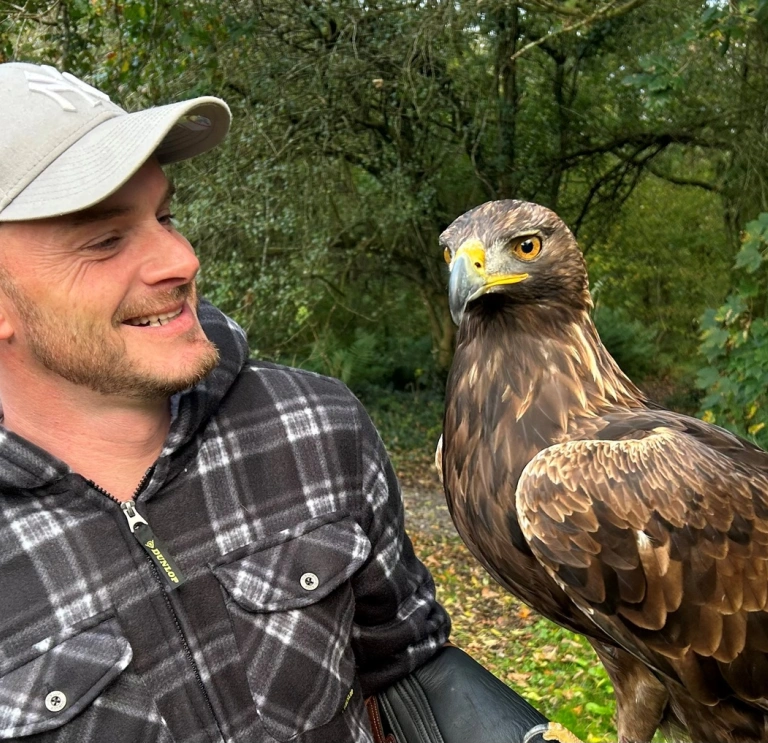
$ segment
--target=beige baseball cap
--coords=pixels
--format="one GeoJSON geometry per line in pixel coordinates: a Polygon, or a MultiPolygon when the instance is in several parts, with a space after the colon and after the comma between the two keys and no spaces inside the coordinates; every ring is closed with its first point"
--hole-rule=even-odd
{"type": "Polygon", "coordinates": [[[215,97],[202,97],[130,113],[110,101],[107,95],[70,74],[49,66],[15,62],[0,64],[0,222],[40,219],[80,211],[101,201],[117,190],[153,155],[163,164],[184,160],[209,150],[223,140],[228,131],[231,117],[227,103],[215,97]]]}

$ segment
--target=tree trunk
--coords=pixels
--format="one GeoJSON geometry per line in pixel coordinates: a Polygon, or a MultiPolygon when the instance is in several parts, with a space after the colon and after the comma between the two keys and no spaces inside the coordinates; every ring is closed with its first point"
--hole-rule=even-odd
{"type": "Polygon", "coordinates": [[[498,8],[497,25],[498,43],[495,62],[498,103],[498,152],[500,156],[500,165],[496,180],[497,184],[497,198],[512,198],[517,196],[517,187],[519,180],[516,175],[516,128],[519,99],[517,80],[517,62],[512,58],[517,48],[519,32],[519,11],[516,2],[508,6],[502,6],[498,8]]]}

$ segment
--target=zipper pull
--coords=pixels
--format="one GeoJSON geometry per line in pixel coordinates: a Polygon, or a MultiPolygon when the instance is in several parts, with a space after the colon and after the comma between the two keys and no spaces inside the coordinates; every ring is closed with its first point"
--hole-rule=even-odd
{"type": "Polygon", "coordinates": [[[166,584],[173,590],[185,582],[187,578],[170,554],[162,542],[154,534],[148,523],[136,510],[134,500],[129,500],[119,505],[128,523],[130,531],[149,556],[166,584]]]}

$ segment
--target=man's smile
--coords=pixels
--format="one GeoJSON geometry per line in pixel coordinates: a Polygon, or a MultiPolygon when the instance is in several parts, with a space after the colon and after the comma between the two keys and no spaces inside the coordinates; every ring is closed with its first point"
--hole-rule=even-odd
{"type": "Polygon", "coordinates": [[[175,310],[160,314],[156,314],[133,318],[125,320],[124,324],[147,327],[147,326],[158,327],[166,324],[170,322],[181,314],[184,308],[183,304],[182,306],[175,310]]]}

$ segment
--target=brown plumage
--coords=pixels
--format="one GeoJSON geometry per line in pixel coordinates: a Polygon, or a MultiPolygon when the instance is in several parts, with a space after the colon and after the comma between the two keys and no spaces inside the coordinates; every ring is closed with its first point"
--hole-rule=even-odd
{"type": "Polygon", "coordinates": [[[572,233],[552,211],[522,201],[485,203],[458,218],[440,237],[451,270],[449,297],[458,328],[456,353],[448,380],[443,445],[443,475],[448,502],[456,527],[472,552],[502,585],[551,620],[588,637],[608,670],[616,691],[620,740],[649,742],[659,724],[684,727],[695,742],[768,741],[768,454],[727,431],[651,404],[623,373],[603,347],[589,315],[591,307],[585,264],[572,233]]]}

